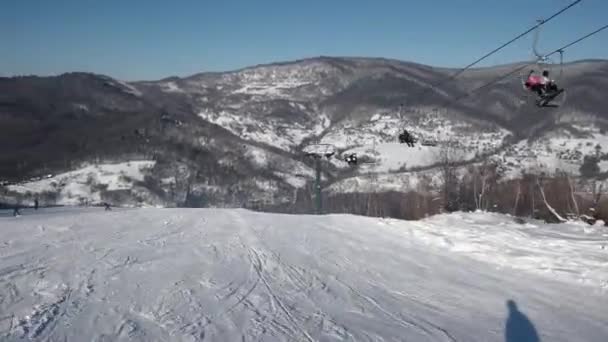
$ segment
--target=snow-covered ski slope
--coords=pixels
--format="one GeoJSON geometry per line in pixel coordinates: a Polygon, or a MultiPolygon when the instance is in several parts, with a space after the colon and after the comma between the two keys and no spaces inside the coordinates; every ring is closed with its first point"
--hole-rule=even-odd
{"type": "Polygon", "coordinates": [[[12,218],[6,212],[0,219],[0,341],[480,341],[537,341],[536,334],[543,341],[608,341],[608,232],[602,227],[591,227],[575,224],[549,225],[533,222],[519,226],[509,216],[481,213],[443,215],[416,222],[360,217],[349,215],[303,216],[258,213],[239,209],[117,209],[107,212],[100,208],[25,210],[22,217],[12,218]],[[507,301],[512,300],[518,309],[508,309],[507,301]]]}
{"type": "Polygon", "coordinates": [[[147,170],[153,168],[157,161],[149,160],[142,161],[130,161],[121,163],[107,164],[87,165],[78,169],[56,175],[52,175],[48,178],[7,186],[7,190],[23,194],[38,194],[46,192],[54,192],[58,194],[56,203],[60,205],[77,205],[86,200],[90,202],[97,203],[101,202],[101,192],[98,186],[102,186],[106,190],[122,190],[133,189],[135,181],[143,181],[147,170]]]}

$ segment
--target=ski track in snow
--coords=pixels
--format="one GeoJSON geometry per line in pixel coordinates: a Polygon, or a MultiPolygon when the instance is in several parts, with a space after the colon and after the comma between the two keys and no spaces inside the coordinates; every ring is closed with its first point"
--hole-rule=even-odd
{"type": "Polygon", "coordinates": [[[534,222],[518,226],[509,216],[485,213],[456,213],[414,222],[346,215],[308,216],[266,214],[237,209],[144,209],[112,210],[66,208],[25,211],[21,218],[0,217],[0,341],[409,341],[505,341],[506,301],[512,298],[537,328],[542,341],[607,341],[608,293],[608,230],[575,224],[549,225],[534,222]]]}

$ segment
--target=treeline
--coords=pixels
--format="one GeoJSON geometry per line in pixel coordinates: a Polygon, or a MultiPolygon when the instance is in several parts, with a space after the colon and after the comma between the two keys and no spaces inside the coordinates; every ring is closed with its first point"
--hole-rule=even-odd
{"type": "MultiPolygon", "coordinates": [[[[552,176],[525,174],[518,179],[504,179],[501,170],[495,165],[486,164],[469,167],[465,170],[447,165],[441,169],[441,185],[415,191],[364,193],[356,193],[322,194],[322,213],[346,213],[360,215],[415,220],[445,212],[482,210],[544,220],[548,222],[563,222],[567,220],[579,219],[592,224],[599,220],[608,221],[608,198],[603,197],[602,182],[594,178],[575,178],[566,173],[559,173],[552,176]]],[[[312,185],[298,191],[292,204],[255,209],[301,214],[311,214],[316,212],[316,198],[312,185]]]]}

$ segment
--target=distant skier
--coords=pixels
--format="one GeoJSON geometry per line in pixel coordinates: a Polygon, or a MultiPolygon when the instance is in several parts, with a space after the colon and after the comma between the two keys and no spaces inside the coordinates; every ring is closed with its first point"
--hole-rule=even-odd
{"type": "Polygon", "coordinates": [[[38,210],[39,206],[39,202],[38,198],[35,198],[34,205],[35,210],[38,210]]]}
{"type": "Polygon", "coordinates": [[[109,203],[105,202],[104,203],[105,211],[110,211],[112,210],[109,203]]]}
{"type": "Polygon", "coordinates": [[[21,216],[20,209],[19,205],[15,205],[13,212],[13,215],[14,217],[21,216]]]}

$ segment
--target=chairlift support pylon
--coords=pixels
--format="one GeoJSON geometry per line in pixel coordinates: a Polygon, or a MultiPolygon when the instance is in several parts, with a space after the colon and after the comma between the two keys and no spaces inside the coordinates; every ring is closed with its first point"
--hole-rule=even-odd
{"type": "Polygon", "coordinates": [[[328,144],[312,144],[304,147],[303,151],[306,156],[314,158],[315,164],[315,186],[314,184],[316,195],[316,214],[322,214],[322,184],[321,180],[322,170],[322,166],[321,162],[324,158],[329,160],[336,152],[335,146],[328,144]]]}

